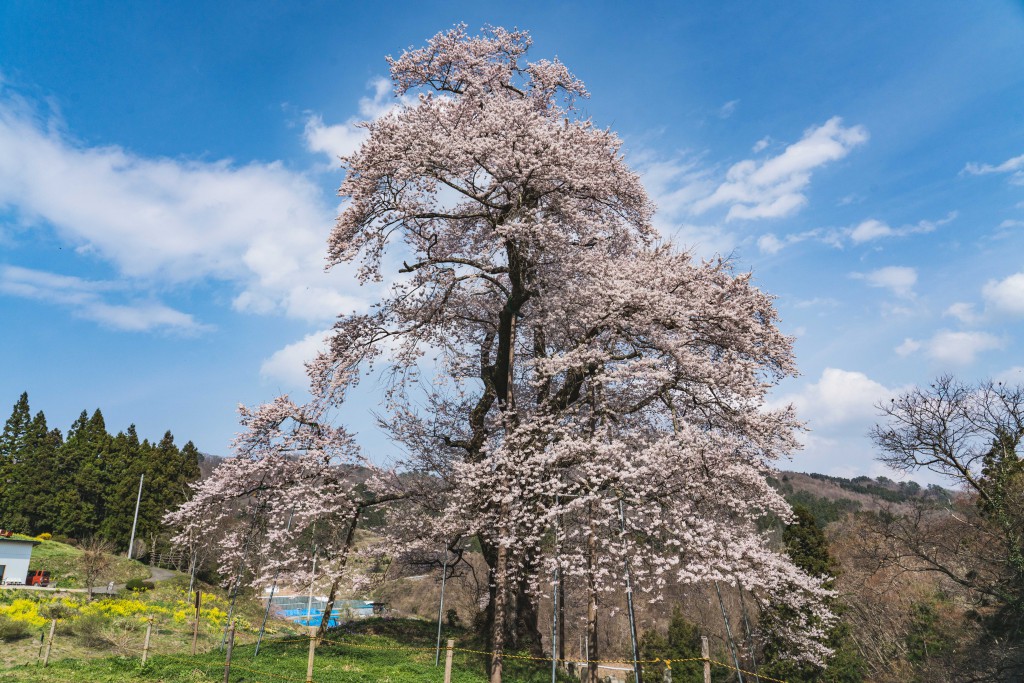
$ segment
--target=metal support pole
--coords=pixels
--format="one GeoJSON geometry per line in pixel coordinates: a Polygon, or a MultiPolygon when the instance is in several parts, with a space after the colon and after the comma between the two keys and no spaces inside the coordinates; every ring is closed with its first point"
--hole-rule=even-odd
{"type": "Polygon", "coordinates": [[[138,492],[137,497],[129,546],[127,555],[128,559],[132,559],[134,542],[141,499],[144,477],[144,472],[140,477],[138,492]]]}
{"type": "Polygon", "coordinates": [[[722,597],[718,582],[715,580],[715,586],[724,620],[728,642],[736,670],[739,683],[745,683],[740,669],[740,664],[729,619],[725,608],[724,601],[722,597]]]}
{"type": "Polygon", "coordinates": [[[441,636],[442,632],[442,618],[444,603],[447,568],[448,548],[446,544],[445,549],[443,564],[442,578],[438,616],[438,622],[436,648],[435,661],[435,667],[439,666],[441,636]]]}
{"type": "MultiPolygon", "coordinates": [[[[279,568],[275,573],[263,618],[261,624],[257,642],[254,651],[253,658],[257,658],[265,630],[265,626],[267,622],[271,608],[274,595],[276,591],[276,585],[280,572],[279,568]]],[[[294,513],[292,509],[290,513],[286,528],[286,533],[289,532],[294,513]]]]}
{"type": "MultiPolygon", "coordinates": [[[[626,595],[632,645],[634,675],[637,682],[642,681],[639,659],[638,646],[633,599],[632,595],[631,574],[628,558],[624,560],[626,579],[626,595]]],[[[624,538],[626,532],[625,521],[624,502],[620,498],[619,503],[620,519],[622,532],[624,538]]]]}

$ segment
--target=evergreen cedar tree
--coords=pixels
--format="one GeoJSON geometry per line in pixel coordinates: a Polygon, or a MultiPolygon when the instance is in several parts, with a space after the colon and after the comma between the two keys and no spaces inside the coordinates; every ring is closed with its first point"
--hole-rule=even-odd
{"type": "Polygon", "coordinates": [[[90,416],[84,411],[69,429],[66,440],[59,429],[50,429],[42,410],[31,416],[27,392],[17,400],[0,436],[0,527],[32,535],[46,532],[77,539],[97,536],[125,549],[130,537],[140,474],[146,473],[136,538],[150,538],[167,533],[162,518],[168,509],[180,504],[190,495],[189,483],[198,478],[201,455],[191,441],[179,449],[169,431],[158,443],[140,442],[133,425],[114,436],[107,432],[102,414],[98,409],[90,416]]]}
{"type": "Polygon", "coordinates": [[[822,663],[831,652],[824,642],[833,619],[822,582],[773,549],[755,523],[769,513],[790,522],[792,510],[767,481],[777,458],[796,446],[798,423],[791,409],[770,410],[763,401],[770,386],[795,372],[791,340],[778,331],[773,300],[722,260],[698,263],[652,228],[653,207],[638,177],[625,163],[616,134],[596,127],[575,108],[585,86],[557,60],[527,61],[528,33],[494,28],[473,37],[460,25],[389,61],[396,100],[390,112],[363,125],[369,135],[358,150],[344,159],[343,210],[329,239],[329,265],[356,263],[361,284],[390,283],[371,311],[341,316],[327,350],[308,365],[313,401],[300,407],[285,398],[244,413],[237,458],[199,488],[196,498],[173,516],[183,542],[205,533],[202,516],[230,499],[260,520],[232,526],[228,543],[236,575],[262,581],[279,567],[309,566],[314,523],[317,552],[331,542],[336,553],[361,506],[393,497],[382,552],[437,558],[445,547],[456,553],[472,537],[492,571],[486,613],[491,680],[500,682],[505,645],[540,647],[536,606],[555,569],[585,586],[591,659],[599,659],[597,628],[608,594],[622,591],[627,559],[637,588],[656,600],[666,583],[726,582],[749,591],[761,601],[786,601],[797,615],[775,634],[803,661],[822,663]],[[379,420],[406,457],[396,466],[403,478],[378,470],[363,489],[346,488],[332,467],[364,463],[347,434],[322,420],[368,372],[389,378],[379,420]],[[257,543],[259,562],[245,555],[257,543]]]}

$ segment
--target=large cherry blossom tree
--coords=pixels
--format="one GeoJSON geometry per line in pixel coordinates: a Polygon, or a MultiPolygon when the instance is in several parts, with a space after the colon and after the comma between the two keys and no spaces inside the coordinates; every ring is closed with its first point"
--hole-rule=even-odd
{"type": "Polygon", "coordinates": [[[580,575],[588,586],[589,628],[596,633],[603,594],[621,589],[627,560],[638,589],[656,593],[665,582],[729,581],[766,600],[787,599],[809,617],[787,635],[808,660],[821,661],[828,653],[820,638],[831,617],[822,605],[823,587],[775,551],[756,529],[757,520],[770,513],[789,520],[790,509],[765,480],[776,458],[795,446],[796,419],[789,409],[770,411],[763,402],[768,388],[794,371],[791,341],[778,331],[772,299],[724,261],[695,263],[687,252],[664,240],[650,224],[654,208],[611,131],[598,128],[575,108],[586,89],[558,60],[527,61],[528,33],[494,28],[473,37],[461,25],[388,62],[399,102],[391,112],[367,124],[368,140],[342,162],[347,174],[339,192],[347,201],[329,241],[330,265],[358,262],[361,282],[390,281],[388,292],[369,313],[340,317],[328,351],[309,366],[314,400],[320,407],[340,403],[362,373],[382,371],[392,376],[380,420],[408,455],[405,466],[419,472],[420,501],[430,513],[402,519],[408,547],[475,536],[491,569],[489,623],[492,681],[500,681],[508,622],[535,622],[534,598],[554,565],[580,575]],[[425,352],[436,360],[424,369],[425,352]]]}

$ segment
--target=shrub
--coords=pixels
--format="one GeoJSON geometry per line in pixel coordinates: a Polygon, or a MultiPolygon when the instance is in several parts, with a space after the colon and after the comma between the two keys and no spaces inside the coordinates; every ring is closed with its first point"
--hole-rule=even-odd
{"type": "Polygon", "coordinates": [[[151,590],[156,586],[153,582],[141,580],[142,579],[131,579],[126,584],[126,588],[131,591],[142,592],[151,590]]]}
{"type": "Polygon", "coordinates": [[[47,541],[52,539],[52,534],[48,532],[43,532],[35,537],[36,540],[43,541],[47,541]]]}
{"type": "Polygon", "coordinates": [[[0,642],[10,642],[30,637],[32,633],[31,629],[28,624],[22,621],[16,621],[4,614],[0,614],[0,642]]]}
{"type": "Polygon", "coordinates": [[[72,632],[81,640],[83,644],[89,647],[98,647],[106,645],[108,642],[104,632],[108,622],[107,618],[100,614],[96,613],[89,613],[85,614],[81,614],[73,623],[71,627],[72,632]]]}

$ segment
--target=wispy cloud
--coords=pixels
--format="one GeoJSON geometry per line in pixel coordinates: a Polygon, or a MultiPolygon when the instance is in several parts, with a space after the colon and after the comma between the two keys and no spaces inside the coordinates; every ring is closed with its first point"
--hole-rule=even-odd
{"type": "Polygon", "coordinates": [[[973,162],[967,163],[961,173],[971,175],[1001,174],[1006,173],[1012,174],[1009,181],[1013,184],[1024,184],[1024,153],[996,165],[973,162]]]}
{"type": "Polygon", "coordinates": [[[810,183],[812,171],[830,162],[844,158],[853,148],[867,141],[869,132],[862,126],[844,127],[841,117],[834,117],[822,125],[808,129],[801,140],[790,145],[779,155],[763,160],[745,160],[735,164],[728,170],[725,181],[708,196],[696,202],[693,207],[694,213],[701,214],[715,207],[729,206],[725,220],[777,218],[790,215],[806,204],[807,198],[804,193],[810,183]]]}
{"type": "Polygon", "coordinates": [[[945,218],[933,221],[929,220],[922,220],[917,223],[894,227],[882,221],[872,218],[846,228],[819,228],[807,231],[778,236],[773,233],[767,233],[758,240],[759,249],[764,253],[774,254],[789,246],[806,241],[814,241],[836,248],[842,248],[848,245],[856,246],[885,239],[898,238],[930,233],[958,218],[958,212],[952,211],[945,218]]]}
{"type": "Polygon", "coordinates": [[[69,308],[75,316],[96,322],[118,330],[135,331],[167,330],[185,334],[195,334],[212,328],[196,321],[193,316],[169,307],[157,301],[126,297],[126,287],[123,283],[90,280],[43,271],[11,266],[0,266],[0,293],[41,301],[69,308]],[[112,303],[112,298],[129,298],[128,302],[112,303]]]}
{"type": "Polygon", "coordinates": [[[728,119],[734,114],[740,101],[738,98],[725,103],[719,108],[718,115],[720,119],[728,119]]]}

